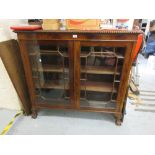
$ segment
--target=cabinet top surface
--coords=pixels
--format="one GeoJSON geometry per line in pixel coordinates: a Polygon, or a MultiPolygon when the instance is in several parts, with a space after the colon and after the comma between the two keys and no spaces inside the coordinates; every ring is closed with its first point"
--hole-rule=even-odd
{"type": "Polygon", "coordinates": [[[107,30],[108,29],[104,30],[42,30],[28,31],[22,30],[18,31],[14,31],[14,32],[19,33],[84,33],[82,34],[87,33],[94,33],[109,34],[139,34],[143,33],[142,31],[138,30],[109,30],[111,29],[107,30]]]}

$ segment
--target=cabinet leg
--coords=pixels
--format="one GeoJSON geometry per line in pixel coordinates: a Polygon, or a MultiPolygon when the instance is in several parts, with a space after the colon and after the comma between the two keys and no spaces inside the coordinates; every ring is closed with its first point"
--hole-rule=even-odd
{"type": "Polygon", "coordinates": [[[121,119],[117,119],[116,118],[115,123],[117,126],[121,126],[122,123],[121,119]]]}
{"type": "Polygon", "coordinates": [[[37,115],[37,111],[36,110],[32,110],[32,115],[31,115],[33,119],[36,119],[38,114],[37,115]]]}
{"type": "Polygon", "coordinates": [[[122,115],[114,115],[115,117],[115,123],[117,126],[121,126],[122,122],[122,115]]]}

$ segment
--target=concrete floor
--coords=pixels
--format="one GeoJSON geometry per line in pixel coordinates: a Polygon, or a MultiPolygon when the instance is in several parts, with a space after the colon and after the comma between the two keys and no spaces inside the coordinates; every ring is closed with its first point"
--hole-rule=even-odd
{"type": "Polygon", "coordinates": [[[4,109],[0,109],[0,134],[1,132],[5,126],[9,123],[9,121],[13,118],[17,111],[13,110],[4,109]]]}
{"type": "MultiPolygon", "coordinates": [[[[40,111],[37,119],[32,119],[31,116],[25,117],[27,116],[21,116],[17,118],[12,128],[7,134],[12,135],[19,135],[24,134],[22,135],[44,134],[48,134],[55,135],[59,134],[63,135],[72,134],[105,134],[103,135],[110,134],[118,134],[116,135],[125,134],[155,134],[155,112],[145,112],[135,111],[135,105],[130,104],[130,102],[128,99],[127,108],[125,118],[122,126],[117,126],[115,125],[113,116],[109,114],[97,113],[86,112],[68,111],[69,112],[58,110],[46,110],[40,111]]],[[[155,71],[149,64],[150,62],[144,59],[141,55],[139,58],[140,64],[139,63],[140,79],[140,90],[155,90],[155,71]]],[[[16,111],[7,110],[1,109],[0,112],[0,132],[4,126],[5,126],[12,116],[16,111]]]]}

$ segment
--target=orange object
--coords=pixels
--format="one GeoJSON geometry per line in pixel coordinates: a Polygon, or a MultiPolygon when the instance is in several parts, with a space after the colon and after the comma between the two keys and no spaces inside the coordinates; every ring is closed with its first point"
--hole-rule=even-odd
{"type": "Polygon", "coordinates": [[[133,62],[136,58],[142,43],[143,39],[143,34],[139,34],[138,37],[137,42],[134,53],[133,58],[133,62]]]}
{"type": "Polygon", "coordinates": [[[100,28],[100,19],[67,19],[66,21],[66,25],[67,29],[84,30],[99,30],[100,28]]]}

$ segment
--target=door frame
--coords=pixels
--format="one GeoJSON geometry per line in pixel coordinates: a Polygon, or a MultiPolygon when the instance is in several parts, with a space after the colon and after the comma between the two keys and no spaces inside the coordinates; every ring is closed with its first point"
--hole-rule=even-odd
{"type": "Polygon", "coordinates": [[[76,79],[75,77],[76,95],[75,93],[76,99],[76,108],[79,109],[84,110],[82,109],[89,110],[95,109],[97,110],[105,112],[107,111],[113,110],[117,113],[121,113],[123,107],[123,103],[125,99],[126,90],[128,83],[129,76],[128,76],[130,72],[132,56],[134,51],[135,43],[126,41],[116,41],[110,40],[112,41],[74,41],[74,72],[76,79]],[[80,61],[80,54],[81,50],[80,49],[82,45],[90,45],[94,46],[94,45],[98,46],[102,46],[119,47],[125,47],[125,51],[124,62],[122,68],[122,74],[120,80],[120,84],[118,89],[118,93],[116,101],[116,107],[115,109],[107,108],[98,108],[80,107],[80,76],[81,72],[80,70],[81,66],[80,61]],[[127,74],[124,74],[125,73],[127,74]]]}

